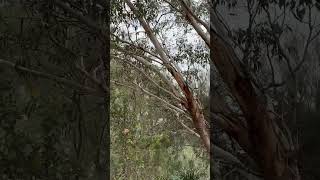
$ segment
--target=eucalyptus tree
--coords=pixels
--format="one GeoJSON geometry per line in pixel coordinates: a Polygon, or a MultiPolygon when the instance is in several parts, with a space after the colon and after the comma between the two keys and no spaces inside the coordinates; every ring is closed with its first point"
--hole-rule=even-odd
{"type": "Polygon", "coordinates": [[[108,113],[109,109],[108,102],[108,70],[109,66],[108,49],[108,19],[107,15],[108,3],[103,1],[91,4],[87,2],[78,1],[5,1],[1,7],[1,23],[0,27],[1,39],[1,52],[0,63],[1,73],[1,102],[0,114],[1,118],[1,179],[105,179],[108,175],[107,171],[109,163],[108,142],[108,113]]]}
{"type": "MultiPolygon", "coordinates": [[[[180,30],[185,30],[186,35],[190,31],[179,12],[176,12],[175,6],[169,2],[153,1],[138,1],[134,4],[129,1],[125,2],[114,2],[114,9],[116,16],[112,18],[113,21],[111,25],[113,33],[114,46],[117,46],[112,51],[112,56],[116,59],[122,60],[132,64],[139,70],[143,72],[148,69],[146,72],[150,72],[154,74],[153,76],[146,74],[146,78],[151,81],[150,77],[156,76],[160,79],[153,83],[168,94],[169,99],[164,103],[174,111],[185,114],[191,118],[196,126],[198,132],[201,136],[205,146],[209,151],[209,136],[206,124],[200,103],[195,96],[189,81],[196,77],[189,72],[189,79],[186,78],[187,76],[178,64],[190,59],[195,63],[208,60],[208,51],[200,41],[198,47],[189,46],[184,37],[174,37],[174,33],[171,37],[163,31],[172,29],[180,30]],[[187,26],[185,28],[179,29],[179,26],[187,26]],[[196,56],[192,51],[199,52],[196,56]],[[140,33],[141,29],[145,32],[140,33]],[[160,43],[159,38],[163,39],[160,43]],[[160,85],[159,80],[163,83],[160,85]],[[178,43],[178,47],[174,45],[178,43]],[[151,29],[151,24],[154,26],[151,29]]],[[[177,32],[176,36],[181,36],[177,32]]],[[[162,97],[157,98],[162,99],[162,97]]]]}
{"type": "MultiPolygon", "coordinates": [[[[187,45],[183,48],[173,45],[188,44],[186,40],[173,43],[168,41],[177,38],[168,31],[176,28],[181,33],[190,31],[202,40],[202,47],[211,49],[212,74],[211,87],[218,86],[223,89],[223,94],[213,95],[218,93],[212,88],[210,122],[212,122],[211,128],[217,126],[222,129],[238,143],[240,149],[257,163],[256,175],[269,179],[300,179],[297,156],[298,146],[295,135],[289,131],[294,129],[291,124],[296,119],[297,99],[299,95],[297,83],[299,70],[303,67],[307,60],[313,61],[312,47],[319,34],[318,20],[313,14],[318,13],[319,3],[315,1],[265,1],[172,1],[127,1],[115,1],[114,10],[117,18],[113,23],[114,43],[116,47],[112,52],[114,57],[136,65],[140,70],[146,68],[155,72],[167,86],[163,90],[173,97],[166,102],[175,111],[183,112],[191,118],[196,129],[194,134],[200,137],[206,149],[212,152],[211,156],[222,158],[245,169],[243,163],[235,156],[210,143],[207,121],[197,96],[179,64],[180,57],[187,61],[201,59],[201,56],[178,56],[187,52],[187,45]],[[293,102],[293,111],[280,107],[278,102],[283,102],[284,98],[293,102]],[[288,43],[288,39],[297,36],[302,36],[297,48],[288,43]],[[282,96],[289,92],[292,97],[282,96]],[[208,23],[209,10],[212,12],[208,23]],[[183,24],[182,31],[179,27],[179,23],[183,24]],[[289,112],[293,116],[283,116],[289,112]],[[283,119],[291,120],[288,124],[283,119]],[[160,20],[166,16],[171,18],[160,20]],[[176,54],[172,49],[179,50],[176,54]],[[282,95],[281,99],[276,95],[282,95]],[[306,31],[305,35],[301,29],[306,31]]],[[[206,54],[202,52],[191,51],[191,53],[206,54]]],[[[243,172],[248,175],[253,172],[243,172]]],[[[159,101],[164,99],[158,97],[159,101]]],[[[316,74],[312,75],[317,78],[316,74]]]]}
{"type": "MultiPolygon", "coordinates": [[[[202,71],[205,71],[209,64],[208,51],[209,36],[205,22],[193,14],[185,13],[190,11],[189,4],[183,2],[167,1],[138,1],[133,4],[131,2],[113,1],[113,6],[111,28],[112,43],[111,55],[114,60],[130,65],[135,69],[154,86],[168,95],[160,96],[149,91],[150,86],[146,85],[146,81],[137,82],[133,82],[133,88],[140,89],[153,98],[164,104],[169,109],[184,116],[186,120],[190,119],[193,123],[195,130],[182,122],[184,127],[191,133],[201,138],[208,153],[210,149],[210,142],[208,131],[208,127],[203,110],[205,102],[201,102],[202,98],[198,88],[207,95],[208,93],[207,89],[198,86],[202,83],[197,82],[198,73],[193,74],[188,71],[185,64],[192,64],[194,69],[199,69],[203,65],[202,71]],[[198,32],[205,41],[197,37],[198,32]],[[194,37],[188,40],[187,35],[194,37]],[[201,22],[201,25],[197,26],[197,21],[201,22]]],[[[214,151],[221,157],[244,168],[244,166],[236,157],[216,146],[213,146],[214,151]]],[[[203,10],[199,16],[204,17],[208,22],[208,10],[201,7],[206,7],[206,2],[192,2],[194,7],[203,10]]],[[[113,82],[116,85],[128,85],[127,83],[113,82]]]]}
{"type": "MultiPolygon", "coordinates": [[[[306,61],[313,62],[312,56],[313,52],[312,44],[319,34],[318,21],[314,15],[318,13],[319,2],[307,1],[301,1],[297,3],[293,1],[274,1],[270,2],[254,1],[241,2],[228,4],[231,9],[222,11],[217,3],[212,3],[213,12],[210,19],[212,27],[211,38],[212,61],[227,85],[235,102],[239,105],[238,112],[244,118],[237,118],[237,121],[224,120],[222,126],[256,162],[260,167],[266,179],[300,179],[297,153],[300,151],[294,137],[290,130],[295,120],[295,112],[282,109],[277,103],[284,100],[271,93],[289,91],[291,88],[281,89],[282,86],[293,82],[296,90],[298,73],[306,61]],[[292,42],[288,47],[288,38],[292,38],[299,35],[302,43],[296,44],[301,50],[293,52],[291,48],[295,46],[292,42]],[[239,24],[232,20],[233,16],[246,16],[246,23],[239,24]],[[241,10],[235,13],[230,13],[228,18],[227,13],[242,6],[246,7],[246,15],[241,14],[241,10]],[[222,16],[218,13],[223,13],[230,22],[221,20],[222,16]],[[288,112],[294,116],[283,116],[288,112]]],[[[287,98],[296,102],[297,90],[292,91],[294,96],[287,98]]],[[[214,111],[214,102],[211,103],[214,111]]],[[[297,108],[294,104],[293,109],[297,108]]]]}

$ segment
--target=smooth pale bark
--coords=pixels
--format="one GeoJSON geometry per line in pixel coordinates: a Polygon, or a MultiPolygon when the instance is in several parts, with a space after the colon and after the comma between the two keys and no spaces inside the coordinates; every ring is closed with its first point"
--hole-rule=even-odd
{"type": "MultiPolygon", "coordinates": [[[[180,89],[184,95],[186,100],[185,102],[181,102],[188,111],[192,117],[193,123],[203,142],[208,152],[210,151],[210,139],[208,130],[205,123],[206,122],[200,105],[197,101],[190,89],[186,83],[181,73],[173,65],[170,61],[168,56],[166,54],[158,39],[153,32],[151,28],[144,18],[141,18],[143,17],[137,15],[138,19],[140,23],[144,29],[147,35],[150,39],[153,44],[163,63],[166,68],[170,73],[173,77],[177,83],[180,89]]],[[[131,0],[126,0],[126,3],[135,14],[137,14],[137,11],[135,7],[130,1],[131,0]]]]}
{"type": "Polygon", "coordinates": [[[205,30],[209,30],[208,24],[207,26],[200,18],[199,18],[194,14],[184,1],[185,0],[179,0],[180,3],[182,7],[184,12],[185,12],[185,16],[188,21],[193,27],[195,30],[203,40],[204,40],[208,47],[210,43],[210,38],[209,33],[204,31],[201,26],[201,25],[207,29],[205,30]]]}

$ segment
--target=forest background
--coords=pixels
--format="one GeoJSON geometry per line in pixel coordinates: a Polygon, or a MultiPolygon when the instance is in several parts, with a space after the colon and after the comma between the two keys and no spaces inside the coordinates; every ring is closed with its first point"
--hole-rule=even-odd
{"type": "Polygon", "coordinates": [[[1,46],[0,69],[1,78],[0,121],[0,170],[2,179],[105,179],[110,169],[112,179],[209,179],[209,174],[215,179],[319,179],[317,130],[319,126],[319,54],[317,50],[319,43],[319,21],[317,17],[320,7],[320,1],[304,0],[297,1],[289,0],[267,1],[243,0],[239,1],[171,0],[115,0],[110,3],[102,0],[85,1],[81,0],[20,1],[10,0],[1,2],[0,27],[1,46]]]}

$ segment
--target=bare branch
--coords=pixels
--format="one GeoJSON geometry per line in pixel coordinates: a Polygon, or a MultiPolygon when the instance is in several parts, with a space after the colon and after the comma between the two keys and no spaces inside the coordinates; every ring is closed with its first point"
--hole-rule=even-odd
{"type": "Polygon", "coordinates": [[[94,77],[82,67],[78,65],[74,66],[80,71],[89,79],[94,83],[100,88],[104,91],[107,92],[107,88],[98,80],[94,77]]]}
{"type": "Polygon", "coordinates": [[[42,72],[37,71],[26,68],[27,67],[18,66],[11,62],[1,59],[0,60],[0,64],[6,65],[6,66],[17,69],[17,70],[32,74],[33,75],[43,78],[49,79],[54,81],[58,83],[61,83],[67,86],[83,91],[90,93],[94,95],[98,95],[103,97],[107,95],[108,91],[107,89],[104,91],[98,91],[90,87],[84,86],[73,81],[69,80],[49,74],[42,72]]]}
{"type": "Polygon", "coordinates": [[[141,69],[127,60],[122,58],[114,57],[115,58],[116,58],[125,62],[133,67],[143,75],[144,75],[145,79],[146,78],[160,89],[168,94],[174,99],[178,102],[181,103],[179,102],[183,101],[181,96],[178,97],[174,94],[168,90],[160,86],[160,85],[150,78],[150,76],[148,75],[141,69]]]}
{"type": "Polygon", "coordinates": [[[140,49],[154,57],[158,59],[161,59],[157,54],[150,51],[140,46],[138,46],[130,42],[124,40],[113,34],[110,34],[114,37],[119,41],[125,44],[127,44],[131,46],[136,47],[138,49],[140,49]]]}
{"type": "MultiPolygon", "coordinates": [[[[120,41],[124,41],[122,42],[126,43],[131,46],[133,46],[133,48],[137,48],[137,50],[143,50],[141,51],[148,53],[146,54],[150,54],[153,58],[154,57],[158,59],[161,60],[161,58],[156,54],[147,50],[147,49],[137,46],[129,42],[122,40],[120,41]]],[[[120,47],[118,46],[116,50],[123,52],[127,54],[131,54],[132,56],[132,54],[137,55],[137,53],[133,52],[132,52],[129,50],[122,47],[120,47]]],[[[144,56],[145,58],[146,59],[150,60],[159,64],[163,65],[162,62],[159,61],[155,59],[148,56],[144,56]]],[[[138,55],[141,56],[141,54],[138,55]]]]}
{"type": "Polygon", "coordinates": [[[146,94],[164,103],[169,107],[174,110],[180,113],[181,113],[185,114],[186,112],[178,107],[166,101],[162,98],[152,93],[147,90],[136,84],[135,85],[136,87],[131,86],[129,85],[114,81],[110,81],[113,83],[117,85],[123,86],[131,89],[136,90],[137,88],[139,89],[146,94]]]}
{"type": "MultiPolygon", "coordinates": [[[[163,74],[159,68],[146,60],[143,58],[138,56],[132,55],[134,59],[135,58],[137,60],[145,66],[150,69],[157,74],[158,74],[158,75],[165,84],[169,86],[171,90],[174,94],[175,96],[181,98],[179,99],[183,99],[183,98],[179,92],[177,90],[175,85],[169,80],[165,74],[163,74]]],[[[113,56],[113,58],[117,58],[119,57],[113,56]]]]}

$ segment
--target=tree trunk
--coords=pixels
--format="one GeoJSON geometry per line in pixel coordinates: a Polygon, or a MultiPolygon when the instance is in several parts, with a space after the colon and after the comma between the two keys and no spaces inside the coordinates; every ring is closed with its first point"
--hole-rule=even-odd
{"type": "Polygon", "coordinates": [[[235,53],[229,44],[216,34],[216,32],[211,28],[211,40],[210,44],[211,52],[211,59],[239,105],[246,120],[248,129],[242,129],[231,135],[235,140],[239,139],[235,136],[248,133],[248,141],[237,141],[260,166],[263,172],[265,179],[270,180],[299,180],[300,176],[294,156],[288,156],[288,148],[284,146],[282,140],[276,132],[280,130],[277,126],[275,120],[268,111],[263,94],[259,94],[252,84],[250,78],[245,75],[245,70],[242,69],[235,53]]]}
{"type": "MultiPolygon", "coordinates": [[[[184,98],[181,102],[188,111],[192,117],[193,123],[207,151],[210,152],[210,138],[208,129],[205,123],[206,122],[203,113],[202,109],[200,105],[197,101],[188,85],[184,79],[182,74],[178,70],[171,62],[164,49],[148,23],[143,17],[137,15],[138,19],[140,23],[144,29],[147,35],[150,39],[160,57],[162,62],[165,67],[170,73],[175,80],[184,96],[184,98]]],[[[136,7],[128,0],[126,0],[126,3],[135,14],[137,13],[136,7]]]]}

